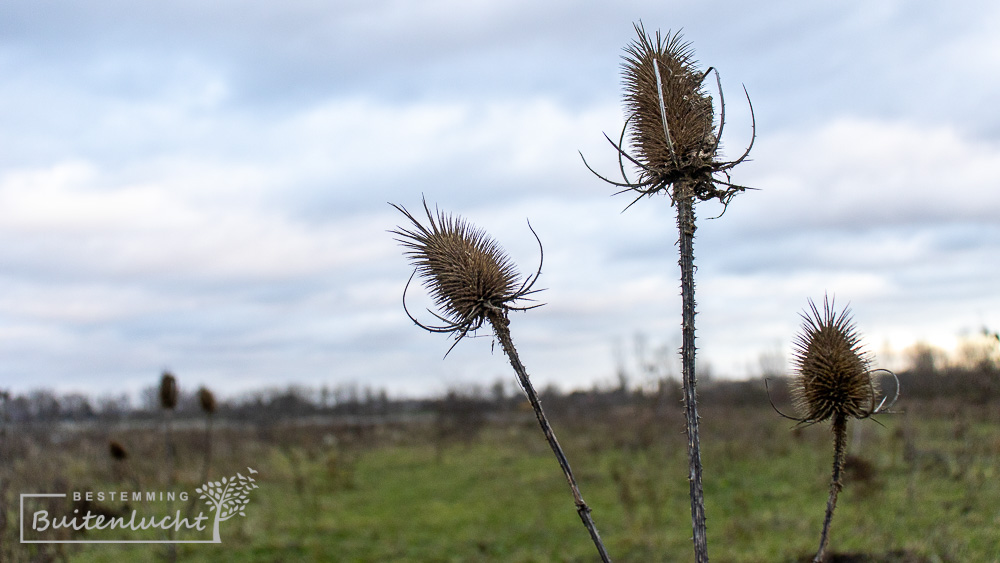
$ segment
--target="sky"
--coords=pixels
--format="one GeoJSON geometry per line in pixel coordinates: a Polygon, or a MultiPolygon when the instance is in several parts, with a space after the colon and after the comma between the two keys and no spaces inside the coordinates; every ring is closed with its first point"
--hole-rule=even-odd
{"type": "MultiPolygon", "coordinates": [[[[921,2],[554,2],[425,0],[241,1],[10,0],[0,10],[0,385],[19,392],[46,386],[63,392],[136,393],[170,368],[188,391],[205,384],[225,397],[267,387],[356,385],[388,390],[392,396],[427,396],[455,387],[515,381],[512,371],[488,330],[462,342],[445,358],[451,340],[416,327],[402,311],[402,291],[412,270],[390,231],[405,222],[389,201],[419,212],[422,199],[485,230],[504,247],[523,274],[535,272],[540,254],[529,221],[544,245],[540,308],[511,315],[512,336],[536,385],[573,389],[612,384],[619,366],[637,375],[640,359],[660,358],[664,373],[676,372],[680,306],[674,210],[664,196],[632,201],[586,171],[579,154],[608,176],[618,171],[614,151],[604,138],[622,131],[620,59],[640,20],[648,31],[682,30],[702,68],[718,68],[727,104],[723,157],[741,155],[752,135],[744,86],[753,103],[757,134],[750,160],[733,169],[733,181],[756,189],[737,196],[721,218],[718,204],[699,204],[696,242],[699,366],[716,377],[751,378],[771,359],[787,359],[804,307],[827,294],[850,309],[876,364],[898,368],[905,349],[921,341],[948,349],[983,327],[1000,328],[1000,34],[1000,5],[989,1],[921,2]]],[[[425,292],[414,285],[406,301],[418,317],[432,321],[425,292]]]]}

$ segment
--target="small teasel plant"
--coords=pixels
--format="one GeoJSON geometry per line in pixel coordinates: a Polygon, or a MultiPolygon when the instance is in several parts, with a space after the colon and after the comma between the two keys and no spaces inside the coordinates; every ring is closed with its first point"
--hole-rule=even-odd
{"type": "Polygon", "coordinates": [[[900,393],[897,379],[895,396],[889,402],[887,396],[878,401],[879,387],[874,373],[884,372],[896,378],[890,370],[870,368],[871,359],[864,349],[849,308],[836,312],[833,301],[824,296],[822,311],[809,299],[809,310],[801,314],[803,325],[793,344],[793,363],[796,373],[792,383],[792,397],[800,417],[795,417],[778,413],[805,426],[831,420],[834,443],[834,452],[829,495],[818,550],[813,561],[818,563],[824,560],[828,544],[831,524],[839,493],[842,489],[847,447],[847,423],[850,418],[863,419],[889,411],[900,393]]]}
{"type": "Polygon", "coordinates": [[[124,445],[115,440],[110,440],[108,445],[109,449],[109,453],[111,460],[113,477],[116,481],[121,480],[126,474],[125,466],[129,457],[128,452],[124,445]]]}
{"type": "Polygon", "coordinates": [[[178,388],[176,376],[169,371],[164,371],[161,376],[159,387],[159,400],[163,416],[165,453],[168,485],[173,485],[173,479],[175,448],[173,443],[172,428],[172,418],[178,402],[178,388]]]}
{"type": "Polygon", "coordinates": [[[620,189],[619,193],[631,192],[637,195],[626,209],[644,197],[660,193],[667,195],[676,210],[676,222],[679,234],[682,308],[682,375],[689,463],[689,477],[694,549],[697,563],[708,562],[706,517],[703,489],[696,387],[695,298],[693,241],[696,228],[694,205],[696,201],[717,200],[723,204],[723,213],[734,196],[748,189],[730,182],[729,171],[748,157],[755,137],[755,121],[750,144],[742,155],[734,161],[723,161],[718,154],[725,121],[725,105],[718,71],[711,67],[704,72],[697,70],[692,50],[679,33],[649,37],[641,24],[636,24],[637,40],[627,47],[623,65],[624,101],[627,117],[618,143],[605,136],[616,151],[622,180],[612,180],[598,173],[584,160],[585,166],[599,178],[620,189]],[[714,74],[718,88],[720,111],[717,129],[712,98],[703,87],[705,80],[714,74]],[[638,169],[637,179],[629,179],[626,162],[638,169]],[[624,146],[627,132],[635,153],[634,157],[624,146]]]}
{"type": "Polygon", "coordinates": [[[141,487],[138,476],[135,471],[131,468],[129,460],[130,456],[127,447],[117,440],[111,439],[108,443],[108,453],[110,458],[112,477],[116,482],[127,481],[137,490],[141,487]]]}
{"type": "MultiPolygon", "coordinates": [[[[201,482],[207,482],[210,469],[213,446],[213,428],[214,416],[217,408],[217,404],[215,396],[213,392],[205,386],[200,386],[196,394],[196,397],[200,408],[205,415],[205,431],[203,457],[202,461],[201,482]]],[[[186,515],[190,518],[195,508],[197,503],[195,498],[191,498],[188,503],[186,515]]]]}
{"type": "MultiPolygon", "coordinates": [[[[440,212],[432,213],[425,200],[423,204],[427,219],[426,225],[401,206],[390,203],[410,221],[410,226],[390,231],[406,249],[405,253],[415,268],[403,292],[404,311],[415,324],[427,331],[454,335],[455,340],[448,352],[463,338],[486,324],[490,325],[535,413],[538,423],[570,486],[577,512],[604,562],[611,561],[591,516],[591,510],[582,497],[569,463],[548,421],[532,383],[513,343],[509,328],[509,312],[527,310],[541,305],[517,305],[538,291],[534,286],[540,276],[542,259],[535,274],[522,280],[514,264],[496,241],[461,218],[440,212]],[[419,276],[438,307],[438,312],[430,312],[443,324],[429,325],[420,322],[406,309],[406,292],[414,276],[419,276]]],[[[541,241],[528,223],[542,251],[541,241]]]]}
{"type": "MultiPolygon", "coordinates": [[[[177,380],[174,374],[169,371],[164,371],[161,376],[159,388],[159,396],[161,409],[163,413],[165,454],[166,470],[167,474],[166,483],[168,490],[173,488],[175,480],[175,448],[172,430],[172,421],[173,413],[177,406],[179,395],[177,380]]],[[[167,548],[167,559],[175,562],[177,557],[176,544],[168,543],[167,548]]],[[[168,534],[170,540],[174,540],[174,531],[171,527],[168,534]]],[[[172,511],[172,501],[168,506],[168,511],[172,511]]]]}

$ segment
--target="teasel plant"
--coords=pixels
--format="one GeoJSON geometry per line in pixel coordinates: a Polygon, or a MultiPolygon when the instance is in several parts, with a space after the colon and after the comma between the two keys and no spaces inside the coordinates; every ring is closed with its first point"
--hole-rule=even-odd
{"type": "MultiPolygon", "coordinates": [[[[169,371],[164,371],[161,376],[159,388],[160,407],[163,412],[165,451],[165,461],[167,475],[166,482],[168,489],[172,489],[175,482],[175,446],[172,433],[172,423],[173,413],[177,406],[179,395],[177,380],[174,374],[169,371]]],[[[176,561],[177,556],[175,543],[167,543],[167,560],[176,561]]],[[[169,540],[174,540],[174,531],[172,527],[168,532],[169,540]]],[[[172,512],[172,501],[167,509],[172,512]]]]}
{"type": "Polygon", "coordinates": [[[811,425],[831,420],[834,443],[834,452],[829,495],[818,550],[812,562],[817,563],[824,561],[829,540],[831,525],[839,493],[843,487],[843,477],[847,445],[847,423],[850,418],[861,420],[878,414],[889,413],[899,395],[899,381],[891,370],[871,368],[871,357],[865,352],[848,306],[838,313],[832,300],[825,296],[822,311],[809,299],[809,310],[801,314],[803,325],[793,344],[793,364],[795,372],[791,390],[798,417],[784,414],[771,403],[776,412],[784,417],[795,421],[800,425],[811,425]],[[889,375],[895,380],[895,393],[890,401],[888,394],[878,399],[880,392],[876,374],[881,372],[889,375]]]}
{"type": "Polygon", "coordinates": [[[723,161],[718,154],[725,123],[725,106],[719,73],[714,67],[699,72],[690,46],[679,33],[649,36],[640,23],[634,26],[638,36],[625,50],[623,66],[624,103],[627,116],[617,143],[604,134],[617,153],[621,180],[613,180],[595,171],[581,154],[585,166],[600,179],[619,189],[618,193],[633,193],[635,197],[625,210],[644,197],[665,194],[676,209],[682,305],[682,344],[680,352],[689,466],[689,478],[694,552],[698,563],[708,562],[708,549],[697,404],[696,378],[694,252],[693,244],[696,227],[694,203],[717,199],[722,204],[724,213],[733,197],[749,188],[731,183],[730,170],[747,159],[756,135],[752,104],[750,110],[753,131],[749,145],[740,157],[732,161],[723,161]],[[703,84],[711,75],[715,77],[719,100],[719,115],[717,128],[713,101],[703,84]],[[638,169],[636,179],[629,177],[628,168],[638,169]],[[634,154],[629,151],[624,142],[627,134],[634,154]]]}
{"type": "Polygon", "coordinates": [[[544,252],[538,234],[528,225],[539,245],[540,257],[537,272],[521,280],[514,264],[499,244],[484,231],[475,227],[460,217],[446,214],[436,209],[433,214],[424,199],[423,205],[427,218],[426,225],[400,205],[390,204],[409,220],[410,225],[390,231],[406,249],[404,253],[415,268],[403,291],[403,308],[408,317],[418,326],[429,332],[451,334],[455,340],[445,356],[466,336],[489,324],[516,374],[517,381],[527,397],[542,431],[558,462],[570,487],[577,512],[604,562],[611,561],[591,515],[591,509],[583,499],[567,458],[550,425],[528,374],[513,343],[509,327],[509,313],[540,307],[540,303],[531,304],[533,295],[540,291],[534,287],[541,273],[544,252]],[[438,308],[438,312],[428,311],[441,323],[437,325],[424,324],[412,315],[406,306],[406,293],[415,276],[419,276],[438,308]]]}
{"type": "MultiPolygon", "coordinates": [[[[200,482],[207,482],[211,463],[213,447],[213,428],[214,416],[217,409],[217,404],[214,393],[205,386],[200,386],[196,394],[199,407],[205,415],[205,433],[201,475],[200,482]]],[[[193,514],[199,499],[191,497],[187,505],[186,515],[189,519],[193,514]]]]}
{"type": "Polygon", "coordinates": [[[161,376],[159,387],[159,399],[161,408],[163,413],[165,453],[168,484],[172,484],[173,480],[174,460],[175,455],[172,432],[172,417],[178,401],[178,387],[175,375],[169,371],[164,371],[161,376]]]}

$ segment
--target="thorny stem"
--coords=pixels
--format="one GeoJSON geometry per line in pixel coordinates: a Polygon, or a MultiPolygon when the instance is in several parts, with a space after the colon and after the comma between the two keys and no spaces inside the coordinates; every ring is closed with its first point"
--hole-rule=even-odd
{"type": "Polygon", "coordinates": [[[510,362],[527,397],[533,409],[540,426],[569,484],[577,511],[584,525],[587,529],[604,563],[610,563],[611,560],[603,544],[591,515],[591,510],[582,497],[574,477],[568,461],[549,424],[533,386],[513,344],[509,329],[509,321],[506,316],[498,312],[489,312],[488,318],[501,345],[510,362]]]}
{"type": "Polygon", "coordinates": [[[693,242],[695,230],[694,197],[692,187],[686,181],[676,185],[675,201],[677,206],[677,222],[679,234],[682,306],[682,345],[681,350],[682,372],[689,464],[689,478],[695,559],[697,563],[708,563],[707,530],[700,453],[699,422],[697,407],[695,347],[695,308],[693,272],[694,268],[693,242]]]}
{"type": "Polygon", "coordinates": [[[833,418],[834,448],[834,456],[829,497],[818,551],[812,563],[821,563],[825,557],[825,553],[829,538],[829,532],[839,493],[843,489],[842,475],[846,451],[846,439],[847,415],[837,412],[833,418]]]}

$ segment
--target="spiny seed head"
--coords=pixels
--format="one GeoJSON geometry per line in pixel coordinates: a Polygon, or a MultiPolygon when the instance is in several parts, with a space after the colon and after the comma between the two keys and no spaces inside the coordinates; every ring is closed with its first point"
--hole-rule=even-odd
{"type": "Polygon", "coordinates": [[[730,170],[746,160],[753,146],[756,130],[752,105],[747,95],[753,134],[744,154],[732,161],[726,162],[717,157],[725,122],[725,106],[719,73],[712,67],[703,73],[697,70],[690,45],[682,41],[680,33],[668,34],[663,39],[658,31],[652,39],[640,24],[635,24],[639,38],[626,47],[622,66],[625,106],[627,118],[618,142],[608,139],[618,154],[621,181],[612,180],[596,171],[584,160],[585,166],[600,179],[620,189],[617,193],[633,191],[639,194],[628,207],[643,197],[659,193],[667,194],[672,202],[716,199],[723,204],[723,214],[734,196],[750,188],[731,183],[730,170]],[[714,72],[718,87],[718,130],[714,130],[715,106],[703,87],[704,80],[714,72]],[[639,168],[638,178],[633,180],[626,171],[626,160],[639,168]],[[626,132],[635,155],[624,147],[626,132]]]}
{"type": "Polygon", "coordinates": [[[825,298],[822,314],[813,301],[809,301],[810,310],[802,314],[803,322],[801,331],[794,343],[793,363],[797,372],[792,388],[793,397],[804,422],[820,422],[836,414],[858,418],[865,418],[873,414],[877,389],[869,368],[869,361],[862,349],[860,339],[847,308],[839,313],[835,312],[831,301],[825,298]]]}
{"type": "Polygon", "coordinates": [[[468,332],[479,328],[491,313],[505,315],[509,309],[521,309],[511,304],[533,292],[529,280],[521,280],[515,266],[497,242],[461,218],[436,211],[436,217],[423,202],[429,225],[423,225],[403,207],[393,205],[413,223],[411,229],[401,228],[390,232],[399,236],[398,241],[407,248],[405,252],[440,311],[439,318],[448,324],[440,327],[420,326],[435,332],[454,332],[460,338],[468,332]]]}
{"type": "Polygon", "coordinates": [[[208,414],[214,413],[216,409],[216,401],[213,393],[205,387],[200,387],[197,394],[200,406],[203,411],[208,414]]]}
{"type": "Polygon", "coordinates": [[[646,34],[640,23],[634,26],[640,37],[627,47],[623,65],[624,101],[629,120],[632,145],[645,166],[664,176],[683,176],[699,170],[707,170],[713,163],[718,144],[713,130],[714,112],[711,97],[702,89],[703,73],[696,70],[691,45],[683,41],[679,32],[662,38],[658,31],[653,39],[646,34]],[[670,136],[669,141],[664,131],[656,69],[657,65],[662,85],[664,107],[670,136]]]}
{"type": "Polygon", "coordinates": [[[176,407],[178,399],[178,390],[176,378],[171,372],[165,371],[161,377],[159,391],[160,403],[162,408],[171,410],[176,407]]]}

